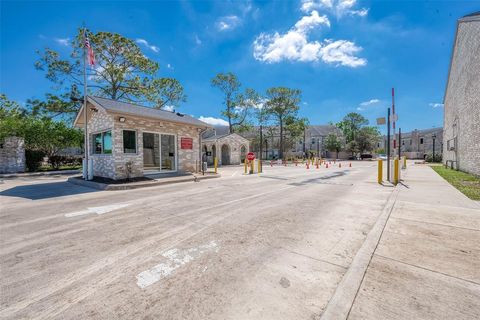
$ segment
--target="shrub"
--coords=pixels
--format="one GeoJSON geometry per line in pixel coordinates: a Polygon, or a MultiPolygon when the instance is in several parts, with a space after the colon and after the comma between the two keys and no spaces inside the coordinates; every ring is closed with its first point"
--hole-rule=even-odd
{"type": "Polygon", "coordinates": [[[78,157],[70,156],[56,155],[54,155],[49,157],[48,161],[52,167],[52,168],[57,169],[58,169],[62,166],[72,166],[81,165],[82,161],[82,159],[78,157]]]}
{"type": "Polygon", "coordinates": [[[43,151],[33,150],[26,150],[25,153],[27,170],[31,172],[36,171],[40,167],[45,156],[45,154],[43,151]]]}
{"type": "Polygon", "coordinates": [[[437,154],[436,152],[435,157],[433,157],[433,154],[427,154],[425,158],[426,161],[431,163],[436,162],[442,162],[442,154],[437,154]]]}

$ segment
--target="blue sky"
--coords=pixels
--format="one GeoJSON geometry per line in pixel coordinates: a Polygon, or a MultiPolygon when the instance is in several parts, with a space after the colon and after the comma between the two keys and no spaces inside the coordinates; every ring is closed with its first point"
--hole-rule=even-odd
{"type": "Polygon", "coordinates": [[[271,86],[286,86],[302,90],[301,114],[309,118],[311,124],[323,124],[341,119],[346,113],[354,111],[361,113],[373,123],[375,118],[385,116],[387,107],[391,104],[391,86],[395,87],[399,125],[403,131],[441,126],[443,121],[443,98],[457,19],[466,14],[480,10],[479,1],[367,1],[342,0],[306,0],[302,1],[155,1],[143,2],[111,1],[107,2],[93,1],[86,3],[72,1],[34,2],[1,1],[0,91],[12,99],[23,102],[30,98],[42,98],[45,92],[53,92],[52,85],[33,65],[37,58],[36,51],[48,47],[67,55],[69,51],[67,39],[73,37],[83,21],[91,31],[112,31],[137,40],[146,55],[161,64],[160,76],[176,77],[183,85],[189,100],[180,106],[180,111],[199,117],[221,118],[222,97],[220,92],[210,86],[210,80],[216,73],[230,71],[237,74],[244,87],[251,87],[262,93],[271,86]]]}

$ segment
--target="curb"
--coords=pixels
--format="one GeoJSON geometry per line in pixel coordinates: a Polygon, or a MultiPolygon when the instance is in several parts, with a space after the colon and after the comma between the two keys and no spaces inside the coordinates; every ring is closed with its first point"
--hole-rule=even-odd
{"type": "Polygon", "coordinates": [[[197,176],[193,175],[184,177],[170,178],[163,178],[149,182],[140,182],[129,184],[108,184],[91,181],[87,181],[77,178],[80,176],[70,177],[66,180],[73,184],[105,191],[114,191],[135,189],[149,187],[172,184],[186,182],[194,182],[207,179],[220,178],[222,174],[213,175],[197,176]]]}
{"type": "Polygon", "coordinates": [[[0,178],[7,178],[26,177],[42,176],[57,175],[61,175],[78,174],[82,172],[79,170],[62,170],[60,171],[48,171],[42,172],[22,173],[2,174],[0,174],[0,178]]]}
{"type": "Polygon", "coordinates": [[[389,197],[386,204],[373,227],[368,234],[364,242],[354,258],[349,268],[338,285],[334,294],[328,303],[320,319],[323,320],[334,320],[347,319],[363,280],[368,267],[382,235],[386,224],[394,207],[400,189],[396,187],[389,197]]]}

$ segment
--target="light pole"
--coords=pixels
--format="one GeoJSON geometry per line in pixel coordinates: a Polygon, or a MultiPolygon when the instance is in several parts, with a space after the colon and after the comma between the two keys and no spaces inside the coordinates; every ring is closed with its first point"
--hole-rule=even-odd
{"type": "Polygon", "coordinates": [[[265,144],[265,151],[266,149],[265,154],[265,159],[269,160],[268,159],[268,140],[266,139],[264,140],[265,144]]]}
{"type": "Polygon", "coordinates": [[[432,134],[433,144],[433,157],[432,162],[435,162],[435,145],[436,133],[434,133],[432,134]]]}

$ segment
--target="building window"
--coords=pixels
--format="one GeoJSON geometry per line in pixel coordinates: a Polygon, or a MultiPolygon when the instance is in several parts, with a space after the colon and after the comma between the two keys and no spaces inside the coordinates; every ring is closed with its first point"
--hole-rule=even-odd
{"type": "Polygon", "coordinates": [[[92,135],[93,139],[93,154],[112,154],[112,148],[111,131],[107,131],[98,133],[92,135]]]}
{"type": "Polygon", "coordinates": [[[130,130],[123,130],[123,149],[124,153],[136,153],[136,131],[130,130]]]}
{"type": "Polygon", "coordinates": [[[420,138],[420,144],[423,144],[424,143],[424,139],[422,138],[420,138]]]}

